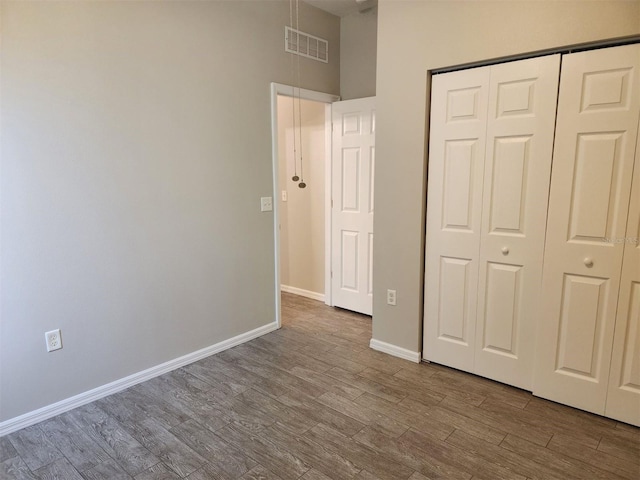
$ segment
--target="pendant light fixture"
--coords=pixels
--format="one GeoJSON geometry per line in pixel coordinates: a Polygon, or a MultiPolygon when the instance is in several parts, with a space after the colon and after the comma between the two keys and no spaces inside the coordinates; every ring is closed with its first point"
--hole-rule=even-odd
{"type": "MultiPolygon", "coordinates": [[[[298,176],[297,163],[298,165],[298,153],[296,143],[296,117],[295,113],[296,93],[296,88],[293,86],[292,107],[293,137],[294,175],[291,180],[298,183],[299,188],[304,188],[308,185],[304,182],[303,165],[302,119],[301,89],[300,72],[300,55],[296,53],[296,60],[295,71],[297,79],[296,85],[297,89],[298,113],[298,136],[300,171],[300,176],[298,176]]],[[[296,19],[295,30],[293,23],[293,18],[294,0],[289,0],[290,12],[290,28],[295,31],[296,39],[296,47],[295,51],[299,52],[300,47],[299,43],[300,39],[299,31],[299,0],[295,0],[295,13],[296,19]]],[[[294,82],[294,61],[293,57],[294,53],[291,53],[291,75],[292,85],[294,82]]]]}
{"type": "MultiPolygon", "coordinates": [[[[292,108],[291,112],[292,114],[293,136],[293,148],[294,170],[294,176],[292,177],[292,181],[297,182],[299,181],[299,177],[297,173],[297,160],[296,137],[296,130],[295,101],[295,91],[293,91],[292,102],[292,108]]],[[[290,20],[290,30],[289,34],[291,35],[294,27],[293,22],[293,0],[289,0],[290,20]]],[[[293,53],[290,53],[290,70],[292,82],[293,84],[293,80],[295,71],[293,53]]],[[[298,50],[298,44],[299,37],[296,31],[296,50],[298,50]]],[[[291,44],[291,40],[289,40],[289,44],[291,44]]]]}

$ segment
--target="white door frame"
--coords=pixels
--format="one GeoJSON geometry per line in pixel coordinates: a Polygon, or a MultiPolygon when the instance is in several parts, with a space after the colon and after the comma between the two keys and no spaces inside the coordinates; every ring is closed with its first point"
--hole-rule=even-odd
{"type": "Polygon", "coordinates": [[[331,138],[332,134],[331,119],[331,103],[341,100],[339,96],[295,87],[277,83],[271,83],[271,116],[272,140],[273,199],[275,278],[275,305],[277,326],[281,328],[280,254],[279,203],[279,161],[277,99],[278,95],[293,97],[299,95],[301,99],[310,100],[325,103],[325,298],[326,305],[332,305],[331,290],[331,168],[331,138]]]}

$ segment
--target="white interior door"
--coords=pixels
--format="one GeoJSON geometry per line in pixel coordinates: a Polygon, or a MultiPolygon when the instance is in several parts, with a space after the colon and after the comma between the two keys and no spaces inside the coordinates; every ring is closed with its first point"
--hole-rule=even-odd
{"type": "Polygon", "coordinates": [[[425,306],[423,354],[425,359],[471,372],[473,367],[482,202],[487,108],[490,66],[468,70],[437,75],[432,78],[429,156],[429,179],[427,199],[425,306]]]}
{"type": "Polygon", "coordinates": [[[636,149],[634,174],[626,234],[624,238],[610,239],[624,244],[623,263],[615,329],[608,391],[605,411],[605,415],[640,427],[640,160],[640,133],[636,149]]]}
{"type": "Polygon", "coordinates": [[[491,66],[483,199],[478,288],[478,308],[475,343],[476,347],[474,373],[525,389],[531,390],[533,373],[534,343],[539,307],[551,163],[553,147],[560,63],[560,55],[554,55],[491,66]]]}
{"type": "Polygon", "coordinates": [[[534,376],[534,394],[597,413],[604,414],[624,244],[607,240],[625,237],[640,103],[640,44],[570,54],[563,57],[548,218],[543,279],[543,314],[540,318],[534,376]]]}
{"type": "Polygon", "coordinates": [[[332,148],[332,265],[331,281],[333,305],[368,315],[372,315],[372,266],[373,244],[373,222],[374,210],[373,199],[375,148],[375,97],[366,98],[333,103],[332,108],[333,125],[332,148]]]}

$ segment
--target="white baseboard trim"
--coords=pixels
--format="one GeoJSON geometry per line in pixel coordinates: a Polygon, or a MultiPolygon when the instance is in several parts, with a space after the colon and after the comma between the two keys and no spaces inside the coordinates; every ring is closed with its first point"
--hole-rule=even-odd
{"type": "Polygon", "coordinates": [[[0,437],[21,429],[35,424],[65,412],[107,396],[189,364],[238,345],[278,329],[277,321],[223,341],[205,348],[131,375],[52,404],[5,421],[0,422],[0,437]]]}
{"type": "Polygon", "coordinates": [[[421,359],[421,352],[416,352],[384,342],[375,339],[371,339],[370,344],[370,348],[397,357],[416,363],[420,363],[421,359]]]}
{"type": "Polygon", "coordinates": [[[286,285],[281,285],[281,291],[302,296],[312,299],[317,300],[324,302],[325,298],[325,295],[320,293],[310,291],[299,288],[286,285]]]}

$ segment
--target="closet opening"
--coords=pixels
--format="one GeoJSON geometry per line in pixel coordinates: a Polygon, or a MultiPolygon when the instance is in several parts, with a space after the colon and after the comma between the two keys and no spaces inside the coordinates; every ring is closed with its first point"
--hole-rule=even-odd
{"type": "Polygon", "coordinates": [[[637,358],[640,347],[637,287],[639,283],[637,233],[640,229],[639,149],[640,125],[640,38],[623,42],[615,41],[547,51],[545,55],[512,57],[503,62],[440,72],[430,78],[430,104],[423,331],[423,358],[528,390],[538,396],[640,426],[640,396],[637,358]]]}

